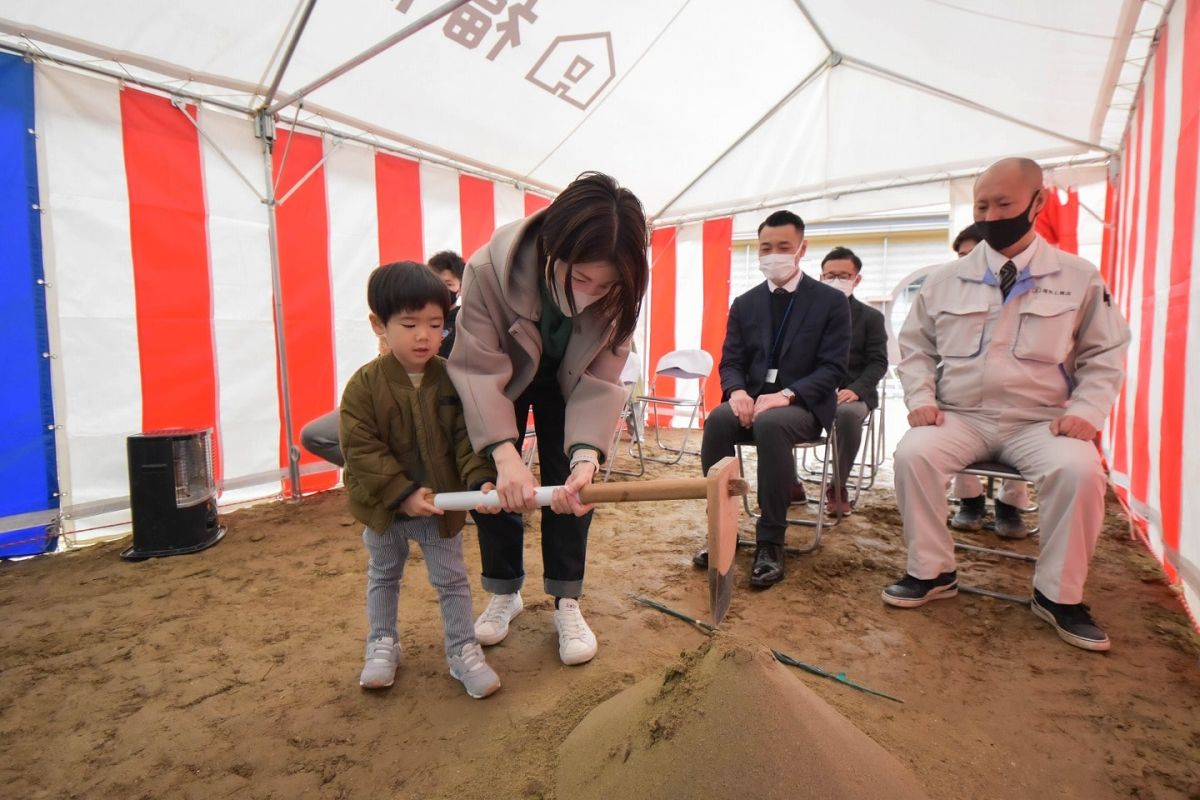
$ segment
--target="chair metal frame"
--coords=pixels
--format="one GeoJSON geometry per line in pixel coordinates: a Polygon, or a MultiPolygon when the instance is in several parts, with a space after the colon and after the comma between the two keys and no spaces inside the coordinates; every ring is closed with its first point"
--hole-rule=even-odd
{"type": "Polygon", "coordinates": [[[706,420],[707,412],[704,401],[706,384],[713,368],[713,357],[704,350],[683,349],[670,352],[660,358],[651,381],[649,394],[636,396],[638,419],[645,419],[647,410],[652,408],[657,424],[660,406],[669,407],[672,420],[677,408],[692,408],[682,444],[678,448],[662,443],[660,435],[660,426],[655,424],[654,431],[656,449],[676,454],[674,458],[649,455],[643,455],[644,460],[671,465],[678,464],[684,455],[699,456],[700,450],[688,450],[687,446],[692,433],[696,428],[697,414],[700,421],[706,420]],[[659,376],[687,380],[698,380],[698,390],[696,399],[658,396],[655,392],[656,381],[659,376]],[[688,364],[689,359],[698,359],[700,367],[707,367],[702,371],[697,371],[696,364],[688,364]]]}
{"type": "Polygon", "coordinates": [[[628,394],[616,425],[606,461],[603,481],[607,482],[613,474],[637,478],[644,476],[646,471],[646,458],[643,447],[644,429],[635,398],[638,384],[641,378],[641,361],[637,354],[631,351],[622,372],[620,380],[628,389],[628,394]],[[638,471],[615,469],[615,463],[619,454],[620,437],[623,431],[627,431],[631,437],[629,449],[631,457],[636,446],[639,465],[638,471]]]}
{"type": "MultiPolygon", "coordinates": [[[[816,499],[810,499],[806,502],[817,505],[816,520],[809,519],[786,517],[787,524],[814,528],[814,537],[808,545],[803,547],[785,547],[785,553],[793,555],[802,555],[811,553],[819,548],[824,530],[836,526],[843,519],[839,505],[836,509],[832,520],[826,520],[827,505],[825,492],[821,492],[816,499]]],[[[836,424],[829,433],[814,440],[793,444],[793,452],[809,449],[824,448],[822,459],[826,478],[831,470],[836,470],[837,455],[836,444],[836,424]]],[[[740,468],[745,476],[744,447],[754,447],[752,442],[736,444],[736,452],[740,468]]],[[[761,518],[761,513],[757,513],[751,508],[749,494],[743,496],[743,505],[748,515],[755,519],[761,518]]],[[[755,547],[756,541],[739,538],[738,545],[744,547],[755,547]]],[[[793,462],[797,463],[794,455],[793,462]]]]}
{"type": "MultiPolygon", "coordinates": [[[[996,479],[1026,481],[1019,471],[1006,464],[991,460],[975,462],[960,470],[958,474],[973,475],[989,479],[984,496],[993,497],[996,479]]],[[[974,545],[954,539],[954,549],[987,555],[992,555],[1012,560],[1033,564],[1037,563],[1038,557],[1005,550],[974,545]]],[[[958,589],[967,593],[986,596],[1019,604],[1028,604],[1032,598],[1012,595],[969,585],[965,585],[960,582],[958,589]]],[[[1038,526],[1029,529],[1031,537],[1038,534],[1038,526]]],[[[1025,510],[1036,510],[1036,506],[1025,510]]]]}

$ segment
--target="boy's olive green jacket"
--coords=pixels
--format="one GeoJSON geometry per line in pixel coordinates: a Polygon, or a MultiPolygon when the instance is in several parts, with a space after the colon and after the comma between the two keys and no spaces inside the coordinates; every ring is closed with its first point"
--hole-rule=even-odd
{"type": "MultiPolygon", "coordinates": [[[[357,520],[377,532],[384,532],[394,519],[405,517],[398,509],[406,498],[423,486],[436,492],[457,491],[495,480],[496,472],[492,461],[474,452],[468,436],[461,402],[439,356],[427,362],[420,387],[415,389],[403,366],[389,352],[362,366],[347,383],[340,407],[339,436],[345,461],[344,482],[348,492],[351,512],[357,520]]],[[[442,537],[456,536],[465,522],[465,511],[448,511],[437,519],[442,537]]]]}

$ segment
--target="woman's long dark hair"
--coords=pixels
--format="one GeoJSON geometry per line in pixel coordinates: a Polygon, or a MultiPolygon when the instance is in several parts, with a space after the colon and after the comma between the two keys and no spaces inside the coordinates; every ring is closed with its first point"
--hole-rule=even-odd
{"type": "Polygon", "coordinates": [[[554,286],[553,267],[558,259],[566,264],[566,299],[573,313],[577,311],[573,290],[572,272],[574,264],[605,260],[613,265],[617,273],[616,283],[594,307],[601,316],[616,322],[611,344],[614,349],[632,336],[648,283],[649,269],[647,258],[648,231],[643,206],[632,192],[622,187],[610,176],[596,172],[584,172],[564,189],[544,212],[538,248],[548,286],[554,286]]]}

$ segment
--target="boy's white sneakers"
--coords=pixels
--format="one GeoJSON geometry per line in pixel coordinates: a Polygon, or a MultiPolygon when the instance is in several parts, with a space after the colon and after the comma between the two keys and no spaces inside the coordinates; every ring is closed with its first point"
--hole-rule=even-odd
{"type": "Polygon", "coordinates": [[[577,600],[562,597],[554,614],[555,624],[559,638],[559,657],[565,665],[578,665],[589,661],[597,654],[597,639],[584,619],[577,600]]]}
{"type": "Polygon", "coordinates": [[[366,647],[364,667],[360,675],[360,686],[369,689],[378,689],[392,686],[398,666],[400,655],[400,644],[390,637],[381,637],[369,642],[366,647]]]}
{"type": "Polygon", "coordinates": [[[486,609],[476,620],[474,626],[476,640],[482,645],[493,645],[502,641],[508,634],[510,622],[523,611],[523,602],[519,593],[508,594],[493,594],[486,609]]]}
{"type": "Polygon", "coordinates": [[[460,654],[449,658],[451,676],[462,683],[468,694],[472,697],[478,699],[486,697],[497,691],[501,685],[499,677],[486,661],[479,643],[470,642],[463,646],[460,654]]]}

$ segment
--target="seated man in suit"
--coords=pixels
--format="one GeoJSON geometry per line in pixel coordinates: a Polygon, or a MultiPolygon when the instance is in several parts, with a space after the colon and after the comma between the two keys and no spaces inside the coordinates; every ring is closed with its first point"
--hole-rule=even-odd
{"type": "MultiPolygon", "coordinates": [[[[757,524],[757,544],[750,584],[763,589],[776,583],[784,576],[784,537],[787,527],[787,513],[795,472],[793,445],[816,439],[833,424],[837,389],[845,374],[850,338],[850,309],[842,292],[802,274],[798,263],[806,250],[803,219],[789,211],[776,211],[759,226],[759,265],[767,280],[735,299],[730,309],[719,370],[724,402],[710,413],[705,422],[700,459],[705,473],[720,459],[733,455],[739,441],[756,445],[758,466],[758,500],[762,514],[757,524]]],[[[697,566],[707,568],[707,551],[702,551],[693,559],[697,566]]]]}
{"type": "Polygon", "coordinates": [[[974,186],[974,217],[984,239],[969,255],[933,270],[922,286],[898,338],[902,359],[899,365],[910,425],[895,452],[895,487],[908,553],[906,575],[883,590],[884,603],[908,609],[958,594],[954,544],[946,526],[946,479],[972,462],[993,458],[1014,467],[1037,486],[1042,527],[1031,610],[1069,644],[1092,651],[1108,651],[1110,640],[1082,601],[1088,566],[1104,519],[1106,478],[1094,441],[1122,384],[1129,332],[1094,265],[1056,249],[1036,234],[1033,221],[1045,204],[1042,169],[1030,159],[1006,158],[981,173],[974,186]]]}
{"type": "Polygon", "coordinates": [[[882,313],[853,297],[854,288],[861,282],[862,261],[851,249],[837,246],[823,258],[821,266],[821,281],[845,294],[848,298],[851,321],[851,338],[846,377],[838,383],[836,419],[838,461],[836,474],[827,489],[827,503],[831,509],[839,507],[842,515],[851,514],[851,508],[846,484],[858,454],[865,417],[879,405],[877,386],[888,367],[887,336],[882,313]]]}

